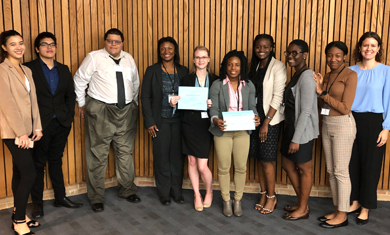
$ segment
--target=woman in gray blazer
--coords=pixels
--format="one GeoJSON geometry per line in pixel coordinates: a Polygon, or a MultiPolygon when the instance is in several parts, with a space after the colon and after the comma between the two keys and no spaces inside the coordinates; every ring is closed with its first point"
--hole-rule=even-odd
{"type": "Polygon", "coordinates": [[[284,104],[285,126],[282,141],[281,152],[283,156],[282,165],[284,169],[287,173],[297,195],[298,203],[294,206],[287,206],[283,209],[291,213],[283,215],[283,219],[290,220],[308,219],[309,215],[308,200],[310,194],[312,183],[312,175],[311,166],[313,142],[319,136],[316,84],[313,78],[313,71],[307,67],[306,62],[309,49],[307,43],[301,40],[293,40],[284,53],[288,61],[289,65],[295,69],[295,73],[286,87],[284,95],[284,104]]]}
{"type": "Polygon", "coordinates": [[[210,98],[213,104],[210,108],[211,124],[209,130],[214,136],[214,142],[218,163],[218,174],[223,202],[223,214],[228,217],[232,216],[232,202],[230,196],[230,177],[231,157],[233,153],[234,166],[235,170],[234,177],[235,188],[234,201],[234,216],[242,216],[241,202],[246,178],[246,167],[249,149],[249,135],[251,131],[225,131],[225,122],[222,118],[222,112],[228,112],[248,110],[253,110],[255,117],[255,123],[257,127],[260,123],[260,119],[257,115],[255,100],[255,88],[252,82],[247,79],[247,59],[242,51],[233,50],[226,54],[222,62],[220,70],[220,79],[215,81],[212,85],[210,91],[210,98]]]}

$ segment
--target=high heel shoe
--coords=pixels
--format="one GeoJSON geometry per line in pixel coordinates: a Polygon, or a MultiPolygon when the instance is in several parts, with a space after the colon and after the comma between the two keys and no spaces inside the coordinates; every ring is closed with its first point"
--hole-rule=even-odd
{"type": "Polygon", "coordinates": [[[201,198],[202,204],[202,206],[196,206],[196,198],[194,195],[194,206],[195,210],[200,212],[203,211],[204,206],[203,203],[202,199],[201,198]]]}
{"type": "Polygon", "coordinates": [[[206,204],[206,203],[203,204],[203,208],[207,208],[211,207],[212,202],[213,198],[213,194],[211,194],[211,202],[206,204]]]}
{"type": "MultiPolygon", "coordinates": [[[[30,219],[30,221],[26,222],[27,226],[30,228],[36,228],[41,226],[41,225],[38,221],[30,219]],[[37,224],[39,225],[36,225],[37,224]]],[[[13,211],[13,213],[11,217],[12,221],[16,220],[14,219],[15,215],[15,211],[13,211]]]]}
{"type": "Polygon", "coordinates": [[[259,211],[261,211],[262,210],[264,206],[260,204],[261,199],[262,195],[266,194],[268,192],[266,191],[261,191],[259,192],[261,196],[260,197],[259,203],[255,204],[255,209],[259,211]]]}
{"type": "Polygon", "coordinates": [[[271,196],[266,195],[267,199],[275,198],[274,203],[274,207],[271,211],[271,209],[266,209],[268,208],[263,207],[262,211],[260,211],[262,214],[267,215],[265,214],[270,214],[276,209],[277,205],[277,201],[276,194],[275,194],[271,196]],[[266,213],[263,213],[264,212],[266,213]]]}
{"type": "MultiPolygon", "coordinates": [[[[15,235],[34,235],[36,234],[31,231],[31,230],[27,233],[21,234],[15,230],[15,228],[14,224],[12,224],[12,226],[11,227],[14,232],[15,235]]],[[[13,220],[14,221],[12,222],[16,224],[21,224],[26,223],[26,220],[19,221],[13,220]]]]}

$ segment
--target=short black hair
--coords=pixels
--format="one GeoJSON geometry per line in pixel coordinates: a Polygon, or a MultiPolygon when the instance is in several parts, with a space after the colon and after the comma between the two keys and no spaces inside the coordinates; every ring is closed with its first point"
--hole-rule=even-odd
{"type": "MultiPolygon", "coordinates": [[[[253,41],[252,52],[252,58],[250,63],[249,74],[250,79],[253,79],[256,73],[256,69],[258,64],[260,61],[260,59],[256,56],[255,49],[256,42],[261,39],[265,39],[269,41],[271,45],[271,48],[274,48],[275,46],[274,40],[272,36],[268,34],[258,34],[253,41]]],[[[275,57],[275,54],[273,50],[272,50],[269,56],[271,57],[275,57]]]]}
{"type": "Polygon", "coordinates": [[[363,56],[361,55],[359,47],[361,47],[364,40],[368,38],[374,38],[378,43],[378,45],[380,48],[376,56],[375,55],[375,59],[377,62],[381,62],[382,60],[383,50],[382,45],[382,41],[380,37],[377,33],[373,32],[365,32],[360,38],[357,44],[356,45],[352,55],[355,61],[358,62],[363,60],[363,56]]]}
{"type": "Polygon", "coordinates": [[[122,42],[124,41],[124,37],[122,32],[118,29],[116,28],[112,28],[110,29],[106,32],[104,36],[104,40],[106,40],[109,34],[119,35],[121,38],[122,42]]]}
{"type": "Polygon", "coordinates": [[[9,30],[7,31],[3,31],[0,35],[0,62],[3,62],[5,59],[7,55],[7,52],[3,50],[2,45],[5,46],[9,38],[13,36],[18,36],[22,37],[22,35],[18,32],[14,30],[9,30]]]}
{"type": "Polygon", "coordinates": [[[301,49],[302,53],[306,53],[309,52],[309,48],[307,43],[305,41],[298,39],[296,39],[292,41],[288,44],[291,45],[296,45],[301,49]]]}
{"type": "Polygon", "coordinates": [[[221,64],[220,71],[220,80],[224,80],[226,78],[227,74],[227,66],[228,60],[232,57],[236,57],[240,59],[241,66],[240,71],[240,79],[249,82],[248,79],[247,75],[248,69],[248,63],[247,58],[244,53],[243,51],[232,50],[225,55],[221,64]]]}
{"type": "Polygon", "coordinates": [[[174,60],[175,63],[179,65],[180,63],[180,58],[178,45],[176,41],[173,37],[171,37],[167,36],[169,37],[164,37],[158,40],[157,54],[159,55],[158,58],[158,63],[161,63],[162,61],[162,59],[160,55],[160,47],[164,42],[168,42],[173,44],[175,49],[174,60]]]}
{"type": "MultiPolygon", "coordinates": [[[[43,32],[39,34],[36,38],[34,42],[34,46],[36,49],[40,49],[39,48],[41,41],[42,40],[46,38],[50,38],[54,40],[55,45],[57,45],[57,41],[56,38],[53,33],[49,32],[43,32]]],[[[35,52],[38,56],[40,54],[35,50],[35,52]]]]}
{"type": "Polygon", "coordinates": [[[340,41],[334,41],[330,43],[326,46],[325,50],[325,54],[327,54],[327,53],[331,48],[335,47],[341,50],[342,51],[344,56],[348,54],[348,48],[344,42],[340,41]]]}

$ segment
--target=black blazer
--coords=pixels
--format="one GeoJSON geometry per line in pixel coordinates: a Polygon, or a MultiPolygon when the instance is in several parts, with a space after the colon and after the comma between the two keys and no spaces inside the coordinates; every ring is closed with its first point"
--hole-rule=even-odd
{"type": "MultiPolygon", "coordinates": [[[[201,116],[201,111],[186,110],[182,110],[180,115],[183,122],[191,123],[193,122],[197,123],[201,122],[205,120],[209,121],[209,119],[202,119],[201,116]]],[[[180,86],[188,86],[195,87],[196,75],[195,73],[191,73],[183,78],[181,81],[180,86]]],[[[210,88],[214,81],[218,79],[216,75],[209,73],[209,90],[210,92],[210,88]]],[[[209,96],[210,98],[210,94],[209,92],[209,96]]]]}
{"type": "MultiPolygon", "coordinates": [[[[161,124],[162,98],[163,99],[162,74],[161,63],[157,63],[147,67],[145,74],[143,78],[141,92],[141,101],[144,121],[144,125],[146,129],[154,125],[156,125],[158,129],[161,124]]],[[[189,73],[187,67],[176,64],[176,66],[180,81],[189,73]]]]}
{"type": "Polygon", "coordinates": [[[59,75],[59,81],[57,89],[54,95],[51,92],[50,88],[43,71],[39,58],[24,64],[31,69],[36,89],[39,110],[41,118],[42,125],[43,131],[47,127],[55,114],[60,124],[66,127],[70,127],[73,121],[75,113],[75,105],[76,95],[74,89],[74,85],[72,75],[69,69],[66,65],[57,62],[57,67],[59,75]]]}

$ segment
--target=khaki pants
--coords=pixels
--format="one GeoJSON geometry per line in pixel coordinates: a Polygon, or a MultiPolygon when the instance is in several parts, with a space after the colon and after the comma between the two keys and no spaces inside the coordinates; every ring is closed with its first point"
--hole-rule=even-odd
{"type": "Polygon", "coordinates": [[[119,187],[119,197],[124,198],[136,193],[137,188],[134,182],[134,169],[132,153],[134,148],[134,141],[137,129],[137,123],[138,109],[137,105],[133,102],[120,109],[117,106],[104,103],[87,96],[85,108],[85,145],[87,169],[87,194],[91,204],[100,203],[104,203],[105,175],[110,145],[111,141],[114,149],[116,174],[119,187]]]}
{"type": "Polygon", "coordinates": [[[234,199],[238,201],[242,199],[246,178],[246,168],[248,156],[250,141],[250,137],[247,131],[230,131],[225,133],[220,137],[214,136],[214,141],[215,147],[218,163],[218,174],[222,197],[224,201],[230,200],[230,171],[232,154],[233,154],[234,170],[234,178],[235,190],[234,199]]]}
{"type": "Polygon", "coordinates": [[[326,161],[327,171],[329,174],[329,179],[334,205],[337,206],[339,211],[345,212],[349,211],[350,204],[351,184],[349,172],[349,165],[351,157],[352,148],[356,134],[356,128],[355,121],[351,113],[350,115],[336,116],[324,116],[323,118],[322,137],[323,145],[326,161]]]}

